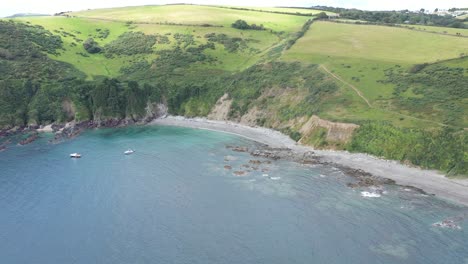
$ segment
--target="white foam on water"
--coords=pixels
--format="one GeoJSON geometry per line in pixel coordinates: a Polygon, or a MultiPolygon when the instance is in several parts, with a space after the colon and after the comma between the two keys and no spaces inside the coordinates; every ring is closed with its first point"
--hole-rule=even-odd
{"type": "Polygon", "coordinates": [[[461,230],[461,227],[453,221],[451,220],[444,220],[444,221],[433,223],[435,224],[432,224],[433,227],[448,228],[448,229],[461,230]]]}
{"type": "Polygon", "coordinates": [[[362,197],[371,198],[377,198],[381,197],[381,194],[373,192],[362,191],[361,194],[362,197]]]}
{"type": "Polygon", "coordinates": [[[277,180],[281,179],[281,177],[270,177],[271,180],[277,180]]]}

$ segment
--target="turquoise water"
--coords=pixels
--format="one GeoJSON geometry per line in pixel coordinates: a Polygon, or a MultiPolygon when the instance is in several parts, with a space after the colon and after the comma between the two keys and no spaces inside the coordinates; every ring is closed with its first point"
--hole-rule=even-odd
{"type": "Polygon", "coordinates": [[[232,171],[247,170],[244,166],[253,158],[247,153],[232,152],[226,145],[255,146],[253,142],[229,134],[181,128],[153,126],[90,131],[75,139],[59,144],[47,144],[47,137],[26,146],[14,146],[0,154],[0,263],[11,263],[256,263],[468,263],[468,238],[467,209],[397,186],[385,186],[385,194],[379,198],[363,198],[360,192],[367,189],[354,190],[345,186],[351,179],[332,166],[312,166],[283,161],[264,164],[242,176],[236,176],[232,171]],[[438,228],[431,225],[447,218],[454,218],[461,229],[438,228]],[[84,157],[75,161],[67,156],[73,152],[80,152],[84,157]],[[136,153],[129,156],[122,155],[127,148],[135,149],[136,153]],[[232,166],[232,170],[224,169],[225,165],[232,166]]]}

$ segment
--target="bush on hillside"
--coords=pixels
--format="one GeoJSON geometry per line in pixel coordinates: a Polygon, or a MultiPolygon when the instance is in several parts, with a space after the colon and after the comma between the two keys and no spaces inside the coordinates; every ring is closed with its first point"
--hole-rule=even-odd
{"type": "Polygon", "coordinates": [[[95,42],[93,38],[88,38],[83,44],[84,49],[89,53],[93,54],[101,52],[102,49],[101,48],[96,41],[95,42]]]}
{"type": "Polygon", "coordinates": [[[104,46],[105,53],[109,56],[114,55],[129,55],[144,54],[148,54],[153,52],[153,46],[157,42],[157,37],[153,35],[146,35],[141,32],[126,32],[118,37],[117,39],[104,46]]]}
{"type": "Polygon", "coordinates": [[[248,47],[245,40],[241,38],[237,37],[232,38],[223,33],[219,34],[214,33],[210,33],[205,35],[205,37],[209,42],[213,44],[213,42],[218,43],[223,45],[227,51],[233,53],[239,50],[240,48],[240,50],[244,49],[248,47]]]}
{"type": "Polygon", "coordinates": [[[254,24],[249,25],[246,21],[242,20],[238,19],[240,20],[238,20],[231,24],[232,27],[237,29],[246,30],[265,30],[263,24],[258,25],[254,24]]]}
{"type": "Polygon", "coordinates": [[[390,159],[402,161],[409,161],[413,164],[426,168],[435,169],[439,169],[454,175],[459,174],[468,175],[468,157],[463,147],[468,145],[468,140],[467,133],[462,131],[458,132],[448,127],[435,131],[426,131],[418,129],[412,129],[398,128],[386,123],[381,123],[372,122],[361,125],[354,134],[352,140],[348,146],[348,150],[355,152],[363,152],[390,159]]]}

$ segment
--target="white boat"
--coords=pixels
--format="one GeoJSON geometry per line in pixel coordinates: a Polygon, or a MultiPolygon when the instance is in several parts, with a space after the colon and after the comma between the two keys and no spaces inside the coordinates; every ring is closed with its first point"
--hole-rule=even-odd
{"type": "Polygon", "coordinates": [[[70,153],[70,158],[81,158],[81,154],[77,153],[72,153],[71,155],[70,153]]]}
{"type": "Polygon", "coordinates": [[[124,154],[127,155],[133,154],[135,151],[131,149],[129,149],[125,151],[124,154]]]}

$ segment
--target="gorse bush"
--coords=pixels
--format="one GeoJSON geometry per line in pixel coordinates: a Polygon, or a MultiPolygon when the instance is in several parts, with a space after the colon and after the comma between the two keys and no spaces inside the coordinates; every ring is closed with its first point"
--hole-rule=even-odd
{"type": "Polygon", "coordinates": [[[468,139],[463,131],[458,132],[448,127],[435,131],[428,131],[417,129],[410,129],[398,128],[386,123],[377,123],[373,122],[363,124],[355,133],[347,149],[354,152],[363,152],[372,154],[381,157],[402,161],[408,161],[416,165],[426,168],[439,169],[454,175],[461,174],[468,175],[468,156],[466,150],[468,143],[468,139]]]}
{"type": "MultiPolygon", "coordinates": [[[[463,113],[466,109],[466,98],[468,98],[468,76],[466,73],[467,69],[460,67],[448,67],[437,63],[432,65],[426,64],[419,64],[412,67],[409,72],[397,67],[386,70],[385,74],[387,79],[382,82],[394,84],[395,88],[394,93],[395,97],[394,100],[397,105],[402,108],[414,112],[425,112],[438,118],[442,122],[455,126],[462,127],[466,127],[466,122],[463,113]]],[[[461,60],[468,60],[467,57],[461,60]]]]}
{"type": "Polygon", "coordinates": [[[146,35],[141,32],[126,32],[118,37],[117,39],[104,46],[104,48],[106,55],[127,55],[144,54],[148,54],[153,52],[153,48],[158,38],[154,35],[146,35]]]}
{"type": "Polygon", "coordinates": [[[101,52],[102,49],[96,41],[92,38],[88,38],[87,40],[83,42],[83,46],[85,50],[89,53],[93,54],[101,52]]]}
{"type": "Polygon", "coordinates": [[[244,30],[265,30],[263,24],[258,25],[254,24],[249,25],[246,21],[242,20],[238,19],[240,20],[237,20],[233,23],[230,25],[234,28],[244,30]]]}
{"type": "MultiPolygon", "coordinates": [[[[239,50],[242,50],[248,48],[248,47],[245,40],[241,38],[237,37],[230,37],[223,33],[219,34],[214,33],[210,33],[205,35],[205,37],[209,42],[214,43],[218,43],[223,45],[227,51],[233,53],[239,50]]],[[[214,44],[213,47],[214,49],[214,44]]]]}

